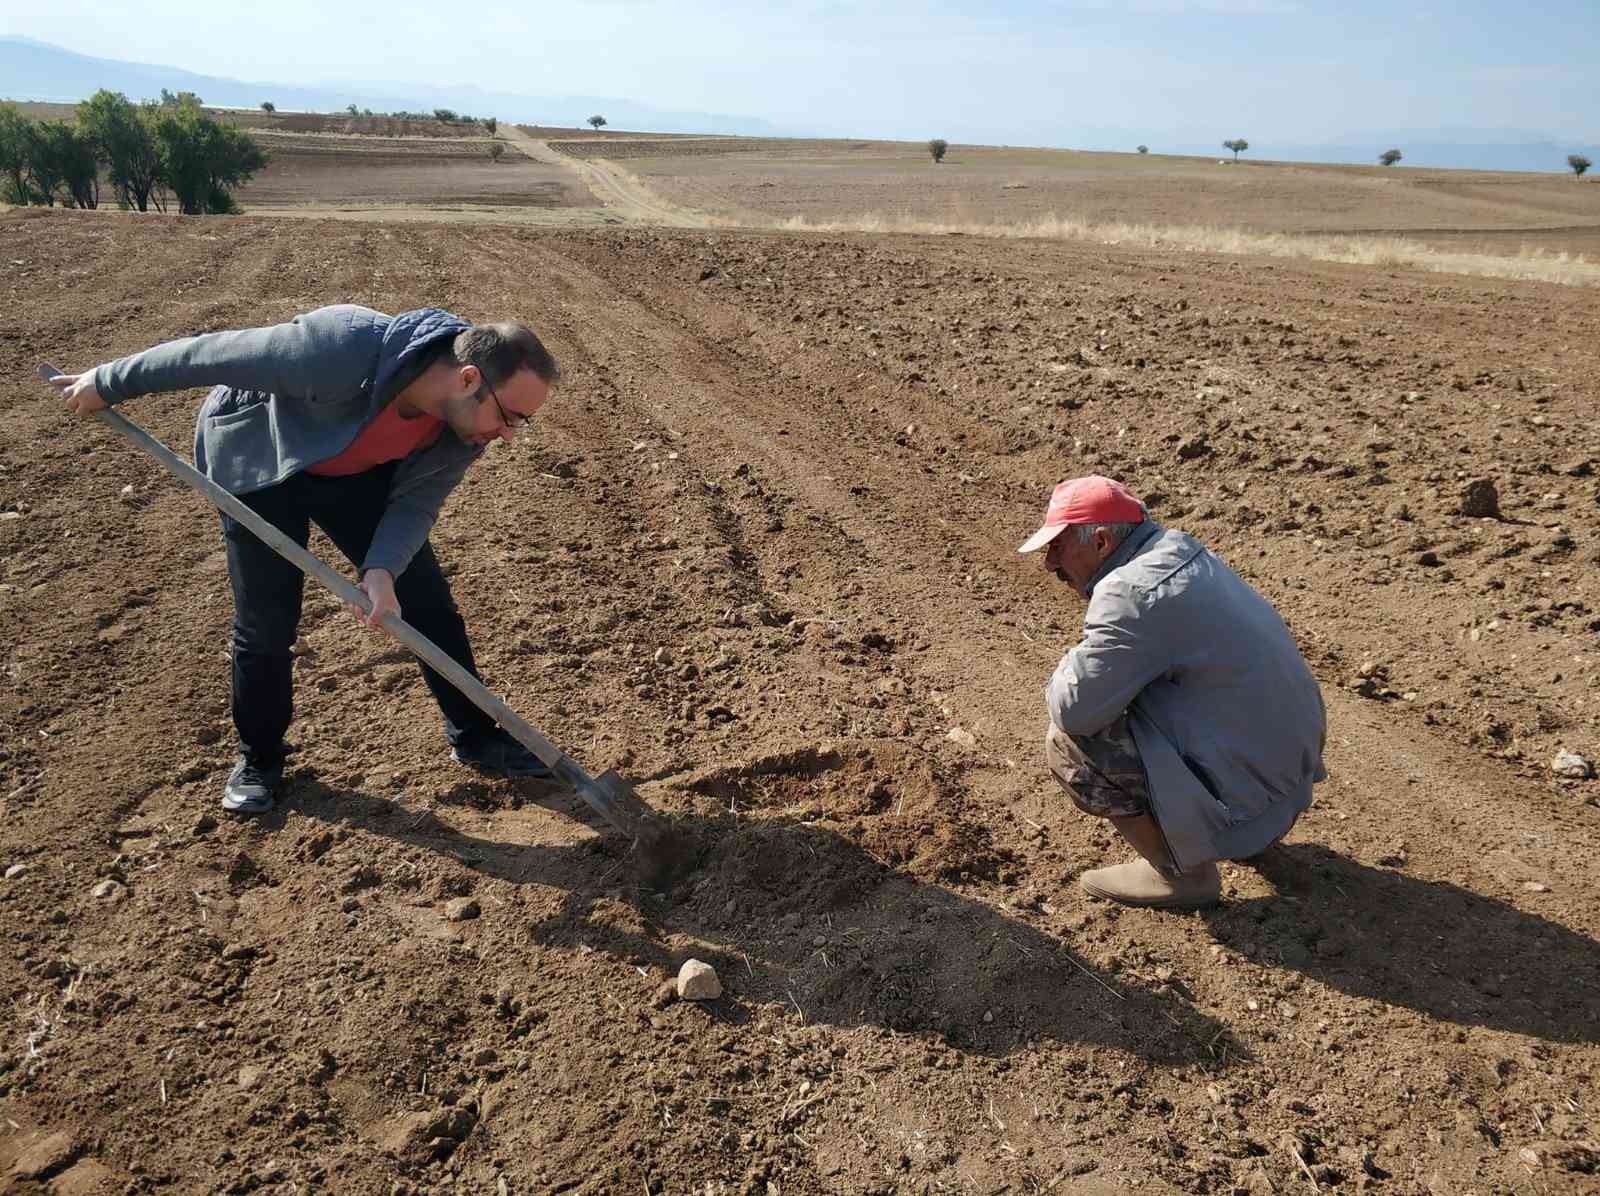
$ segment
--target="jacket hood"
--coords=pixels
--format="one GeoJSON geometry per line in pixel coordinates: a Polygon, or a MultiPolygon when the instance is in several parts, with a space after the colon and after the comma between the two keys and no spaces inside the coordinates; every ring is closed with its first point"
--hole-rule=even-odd
{"type": "Polygon", "coordinates": [[[424,308],[401,313],[390,319],[381,341],[377,373],[374,384],[375,393],[386,394],[389,383],[424,351],[445,337],[452,338],[473,325],[455,314],[436,308],[424,308]]]}

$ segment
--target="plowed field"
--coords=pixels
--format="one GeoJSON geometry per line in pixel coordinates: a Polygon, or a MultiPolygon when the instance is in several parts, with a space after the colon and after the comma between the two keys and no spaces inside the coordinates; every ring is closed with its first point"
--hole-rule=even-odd
{"type": "MultiPolygon", "coordinates": [[[[1593,1193],[1599,1180],[1600,782],[1556,778],[1558,750],[1600,758],[1600,447],[1594,290],[1043,242],[191,219],[14,210],[0,215],[0,404],[9,434],[0,442],[0,1190],[21,1192],[996,1193],[1593,1193]],[[591,768],[619,767],[691,840],[683,875],[664,891],[565,793],[484,780],[451,764],[429,695],[403,652],[308,592],[287,798],[272,817],[236,821],[215,805],[232,756],[227,692],[228,585],[215,515],[103,427],[71,421],[32,376],[40,358],[74,370],[176,335],[274,321],[331,300],[525,319],[547,336],[569,379],[530,433],[481,460],[451,500],[435,535],[491,686],[591,768]],[[1256,866],[1225,865],[1223,905],[1199,916],[1120,910],[1078,896],[1077,874],[1124,856],[1106,829],[1070,809],[1042,768],[1040,686],[1079,628],[1078,600],[1015,551],[1060,476],[1093,470],[1118,475],[1279,603],[1325,688],[1331,778],[1284,847],[1256,866]],[[660,986],[690,956],[715,965],[725,994],[711,1003],[667,1002],[660,986]],[[1464,487],[1485,478],[1498,487],[1498,517],[1462,515],[1464,487]]],[[[124,412],[183,448],[200,394],[139,399],[124,412]]]]}

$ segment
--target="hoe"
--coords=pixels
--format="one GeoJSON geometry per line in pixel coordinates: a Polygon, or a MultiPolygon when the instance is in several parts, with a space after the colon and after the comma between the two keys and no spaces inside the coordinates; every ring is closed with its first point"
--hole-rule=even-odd
{"type": "MultiPolygon", "coordinates": [[[[432,642],[392,612],[379,625],[449,681],[541,761],[607,823],[635,843],[645,875],[656,880],[667,880],[682,864],[685,850],[679,836],[641,800],[621,776],[611,769],[596,777],[591,775],[432,642]]],[[[160,463],[179,480],[247,528],[281,556],[332,591],[342,601],[361,610],[370,610],[369,599],[354,584],[260,517],[238,499],[185,462],[148,433],[111,408],[96,411],[95,417],[160,463]]],[[[41,365],[38,372],[47,382],[61,375],[53,366],[41,365]]]]}

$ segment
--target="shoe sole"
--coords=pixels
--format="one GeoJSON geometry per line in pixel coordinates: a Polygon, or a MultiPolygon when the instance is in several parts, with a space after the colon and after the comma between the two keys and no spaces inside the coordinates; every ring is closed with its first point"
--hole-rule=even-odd
{"type": "Polygon", "coordinates": [[[1130,907],[1163,909],[1194,910],[1209,908],[1220,904],[1221,892],[1203,897],[1161,897],[1141,898],[1113,892],[1080,880],[1080,889],[1087,895],[1130,907]]]}
{"type": "Polygon", "coordinates": [[[260,814],[270,812],[274,806],[274,799],[270,798],[263,799],[243,798],[225,794],[221,802],[222,809],[231,813],[244,814],[260,814]]]}

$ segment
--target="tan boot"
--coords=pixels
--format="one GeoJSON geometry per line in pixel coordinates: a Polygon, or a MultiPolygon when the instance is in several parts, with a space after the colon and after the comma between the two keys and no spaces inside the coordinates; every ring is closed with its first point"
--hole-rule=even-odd
{"type": "Polygon", "coordinates": [[[1169,874],[1159,870],[1147,860],[1139,858],[1123,864],[1087,871],[1080,876],[1079,885],[1086,894],[1131,906],[1178,909],[1199,909],[1217,904],[1220,899],[1220,874],[1215,864],[1207,863],[1183,873],[1169,874]]]}

